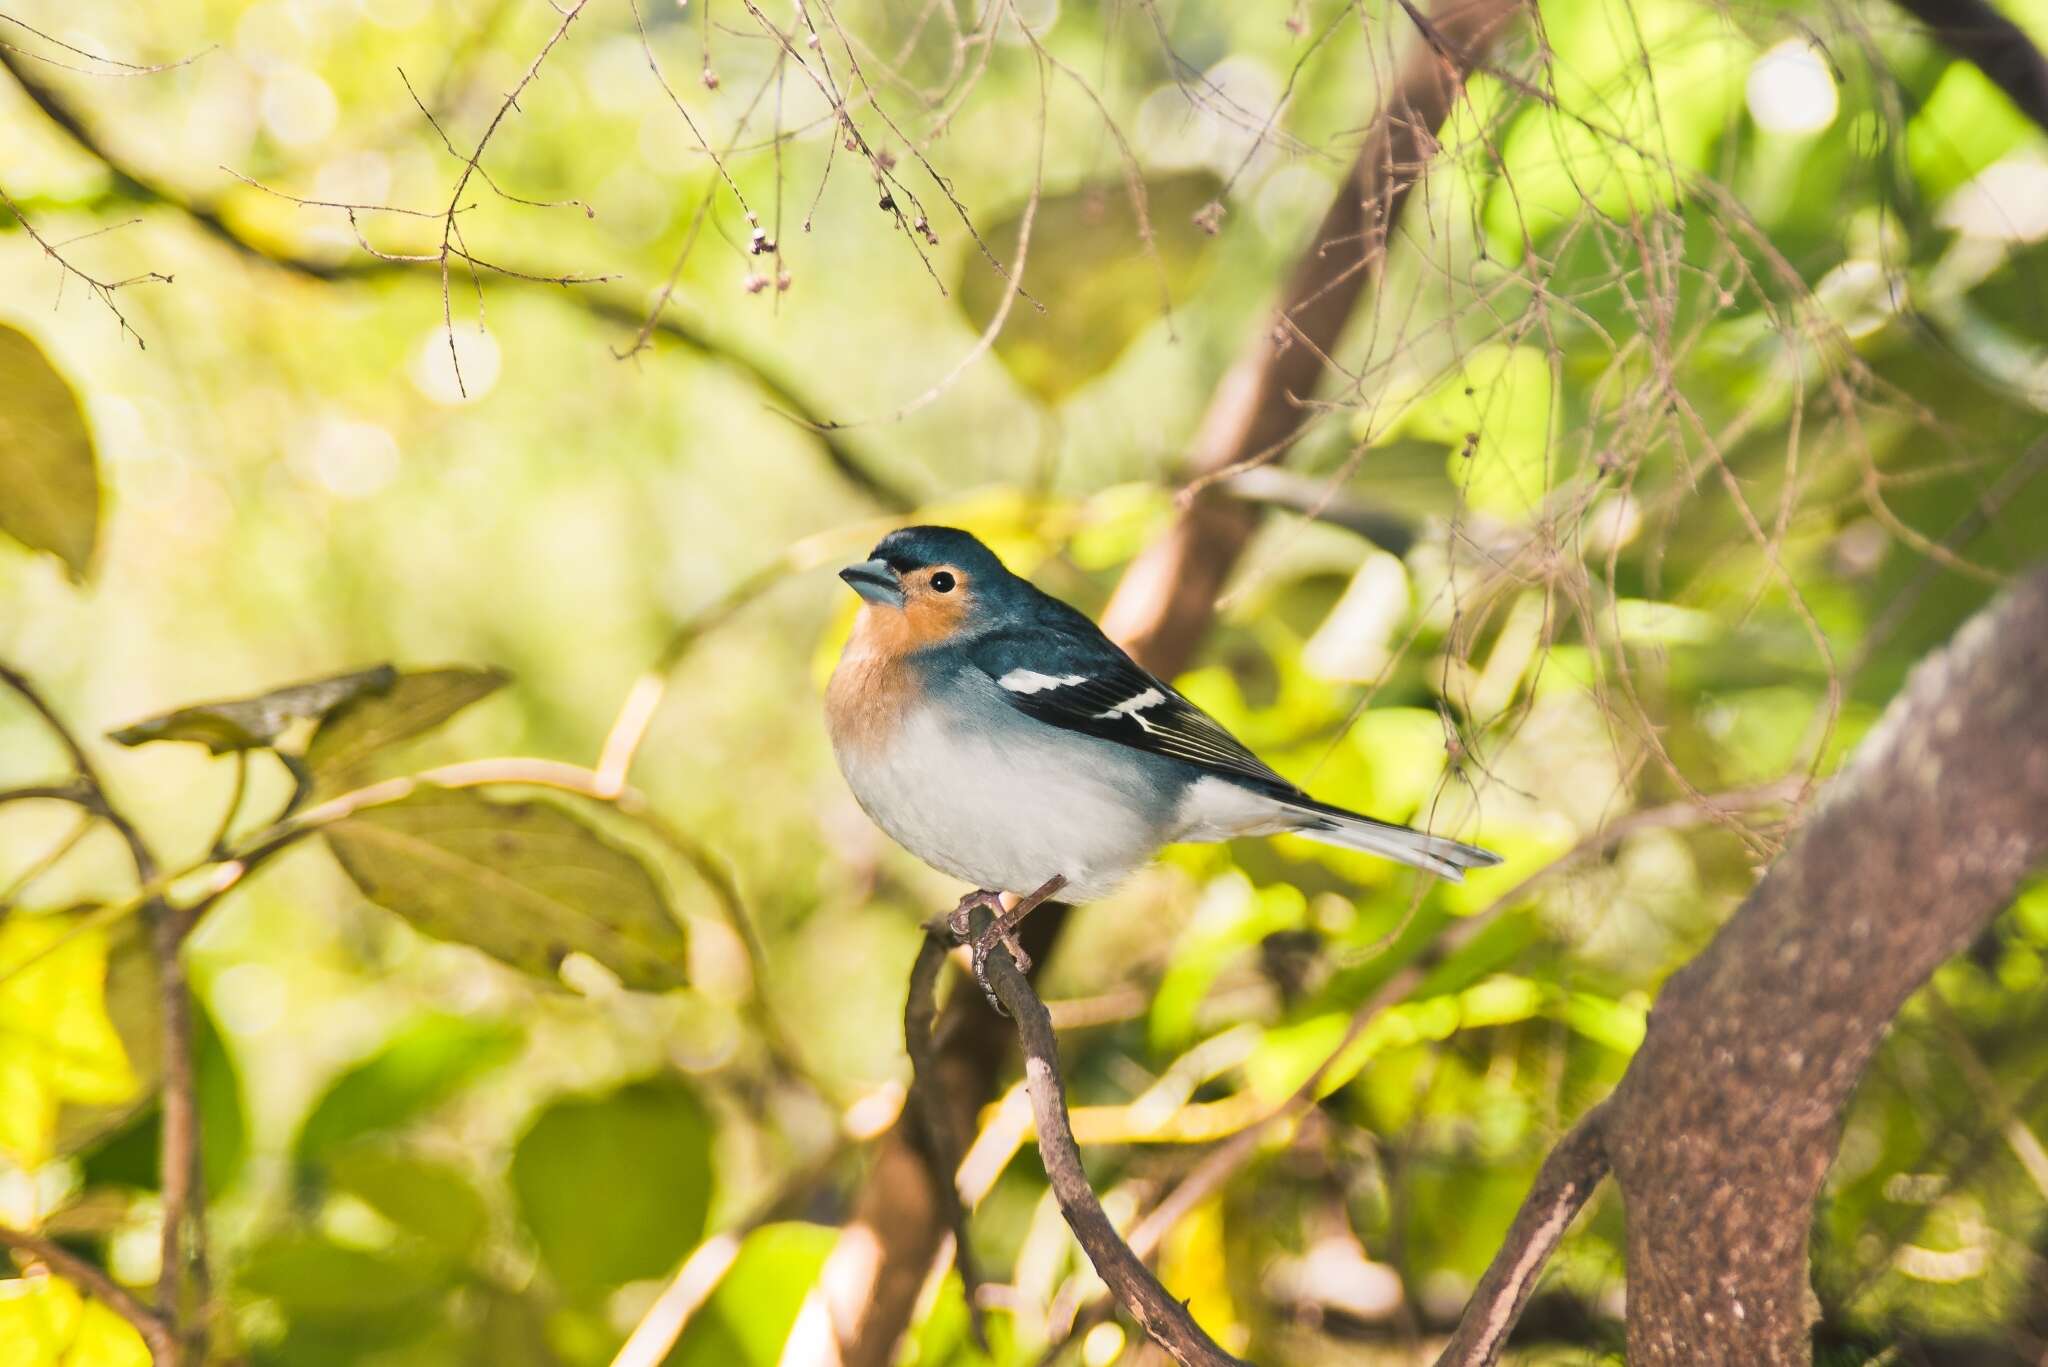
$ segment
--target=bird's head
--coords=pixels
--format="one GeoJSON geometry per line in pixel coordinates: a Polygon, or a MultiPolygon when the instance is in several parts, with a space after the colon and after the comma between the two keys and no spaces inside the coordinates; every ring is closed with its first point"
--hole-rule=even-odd
{"type": "Polygon", "coordinates": [[[869,614],[882,613],[892,631],[906,634],[909,644],[928,644],[949,638],[999,608],[1017,581],[988,548],[966,531],[927,524],[893,530],[876,545],[869,559],[842,569],[839,576],[868,604],[869,614]]]}

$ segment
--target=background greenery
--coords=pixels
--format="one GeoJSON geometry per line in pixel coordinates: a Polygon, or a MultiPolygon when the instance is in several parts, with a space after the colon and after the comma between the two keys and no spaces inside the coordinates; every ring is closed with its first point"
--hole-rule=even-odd
{"type": "MultiPolygon", "coordinates": [[[[604,805],[544,797],[502,871],[544,881],[561,839],[614,878],[600,900],[637,949],[537,943],[521,896],[428,896],[389,836],[479,818],[427,793],[285,853],[211,908],[191,940],[220,1353],[262,1363],[604,1363],[690,1249],[794,1190],[793,1215],[758,1228],[669,1361],[772,1364],[906,1077],[899,1010],[920,921],[958,893],[870,828],[832,770],[817,703],[852,604],[828,571],[907,517],[969,525],[1049,589],[1092,610],[1173,515],[1179,452],[1347,169],[1406,22],[1379,5],[813,5],[822,38],[740,4],[589,4],[492,137],[484,168],[520,205],[472,178],[458,219],[465,251],[562,286],[379,259],[435,252],[462,162],[563,18],[521,0],[265,0],[256,4],[9,0],[9,56],[80,110],[100,156],[0,81],[0,183],[19,211],[0,232],[0,526],[31,547],[0,545],[0,650],[92,736],[184,704],[393,663],[506,671],[443,676],[404,744],[334,759],[346,706],[313,732],[316,801],[378,776],[496,755],[593,764],[634,681],[655,667],[668,684],[631,774],[667,836],[604,805]],[[809,72],[830,67],[865,143],[894,159],[900,223],[809,72]],[[89,276],[171,275],[97,297],[20,230],[23,219],[89,276]],[[79,492],[66,389],[84,413],[101,493],[79,492]],[[634,334],[672,270],[671,333],[634,334]],[[60,47],[178,66],[139,75],[60,47]],[[424,218],[292,203],[301,199],[425,209],[424,218]]],[[[1284,467],[1328,517],[1271,514],[1184,689],[1318,796],[1480,840],[1508,859],[1458,888],[1296,840],[1176,851],[1072,926],[1042,988],[1093,1022],[1064,1036],[1083,1139],[1113,1214],[1143,1209],[1216,1138],[1277,1104],[1340,1046],[1356,1005],[1460,917],[1495,919],[1337,1059],[1319,1107],[1166,1241],[1161,1275],[1220,1340],[1265,1362],[1394,1360],[1441,1328],[1485,1265],[1548,1143],[1621,1074],[1661,979],[1703,944],[1912,665],[2048,543],[2048,142],[1985,82],[1880,4],[1723,7],[1682,0],[1544,0],[1540,25],[1471,86],[1337,362],[1346,374],[1284,467]]],[[[2048,1333],[2046,889],[2034,891],[1906,1012],[1855,1105],[1816,1231],[1823,1339],[1847,1361],[1962,1342],[2034,1362],[2048,1333]]],[[[43,870],[76,814],[23,802],[0,813],[0,919],[0,1223],[51,1233],[139,1287],[158,1272],[148,971],[119,842],[99,828],[43,870]]],[[[1027,1152],[994,1182],[973,1233],[1005,1297],[990,1319],[998,1362],[1035,1362],[1092,1283],[1027,1152]]],[[[194,743],[92,744],[111,786],[177,868],[204,860],[241,763],[194,743]]],[[[0,1281],[0,1364],[142,1362],[133,1332],[59,1278],[0,1281]]],[[[1545,1352],[1585,1361],[1615,1343],[1622,1223],[1610,1199],[1572,1236],[1552,1283],[1582,1308],[1545,1352]]],[[[64,761],[29,712],[0,703],[0,784],[45,781],[64,761]]],[[[955,1290],[939,1289],[904,1353],[920,1365],[978,1361],[955,1290]]],[[[261,830],[292,788],[286,766],[255,752],[234,837],[261,830]]],[[[1073,1344],[1069,1360],[1112,1361],[1123,1340],[1106,1329],[1073,1344]]],[[[2048,42],[2048,6],[2008,9],[2048,42]]]]}

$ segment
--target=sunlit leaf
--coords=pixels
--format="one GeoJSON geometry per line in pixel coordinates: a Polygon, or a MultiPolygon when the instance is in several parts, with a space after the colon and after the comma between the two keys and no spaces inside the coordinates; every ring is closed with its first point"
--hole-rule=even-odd
{"type": "Polygon", "coordinates": [[[746,1237],[733,1264],[663,1362],[663,1367],[776,1367],[803,1300],[816,1281],[838,1233],[832,1227],[802,1223],[767,1224],[746,1237]]]}
{"type": "Polygon", "coordinates": [[[151,1367],[151,1353],[135,1328],[96,1300],[86,1298],[69,1282],[55,1276],[0,1282],[0,1367],[151,1367]]]}
{"type": "Polygon", "coordinates": [[[0,923],[0,1151],[30,1169],[52,1156],[60,1108],[66,1101],[108,1106],[134,1097],[138,1083],[120,1038],[107,1013],[104,995],[108,950],[106,932],[68,916],[15,913],[0,923]]]}
{"type": "MultiPolygon", "coordinates": [[[[1195,225],[1195,215],[1221,192],[1221,182],[1206,170],[1159,177],[1145,183],[1146,219],[1157,256],[1147,253],[1130,191],[1122,179],[1108,179],[1039,200],[1030,240],[1023,285],[1045,309],[1018,298],[993,346],[998,357],[1021,386],[1052,404],[1107,370],[1139,334],[1186,297],[1215,240],[1195,225]]],[[[1010,285],[977,254],[965,254],[956,296],[973,327],[983,330],[993,318],[1010,285]]],[[[1023,206],[1006,218],[982,227],[983,237],[1008,249],[1017,239],[1023,206]]]]}
{"type": "Polygon", "coordinates": [[[1450,478],[1472,507],[1505,517],[1522,518],[1532,514],[1543,500],[1554,472],[1550,469],[1553,379],[1549,360],[1539,347],[1493,344],[1474,349],[1461,364],[1410,409],[1402,425],[1408,434],[1449,446],[1446,467],[1450,478]]]}
{"type": "Polygon", "coordinates": [[[444,1103],[477,1077],[509,1060],[520,1048],[522,1033],[510,1024],[437,1014],[424,1016],[401,1029],[381,1049],[334,1080],[307,1115],[295,1151],[301,1163],[318,1163],[340,1146],[362,1137],[405,1127],[444,1103]]]}
{"type": "Polygon", "coordinates": [[[607,1096],[561,1100],[543,1110],[517,1144],[509,1176],[523,1218],[546,1265],[563,1288],[577,1295],[595,1294],[627,1282],[667,1274],[703,1236],[712,1180],[712,1118],[692,1090],[678,1081],[663,1079],[633,1084],[607,1096]]]}
{"type": "Polygon", "coordinates": [[[124,745],[135,746],[154,741],[186,741],[204,744],[215,754],[268,746],[277,741],[296,721],[316,720],[356,698],[389,690],[399,676],[393,666],[381,665],[374,668],[291,685],[248,698],[191,705],[155,716],[109,733],[110,738],[124,745]]]}
{"type": "Polygon", "coordinates": [[[540,801],[497,802],[465,790],[424,787],[402,801],[364,809],[325,829],[338,860],[366,897],[403,917],[424,934],[472,945],[516,968],[552,980],[567,954],[581,951],[606,966],[631,988],[656,992],[686,983],[686,937],[654,875],[640,859],[561,807],[540,801]]]}
{"type": "Polygon", "coordinates": [[[496,668],[455,667],[399,672],[387,689],[363,693],[330,710],[320,721],[307,746],[303,759],[314,776],[314,798],[329,796],[360,784],[369,760],[381,750],[434,729],[465,708],[507,684],[510,675],[496,668]]]}
{"type": "Polygon", "coordinates": [[[88,575],[98,534],[100,491],[94,442],[75,392],[30,338],[13,328],[0,324],[0,491],[0,531],[25,545],[57,555],[74,581],[81,581],[88,575]]]}

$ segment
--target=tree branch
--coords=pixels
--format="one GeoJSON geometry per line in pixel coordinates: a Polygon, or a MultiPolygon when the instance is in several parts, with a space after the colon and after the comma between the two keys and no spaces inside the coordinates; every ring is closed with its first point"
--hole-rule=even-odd
{"type": "Polygon", "coordinates": [[[1025,1057],[1026,1075],[1042,1160],[1063,1215],[1100,1277],[1146,1332],[1184,1367],[1244,1367],[1240,1360],[1222,1350],[1195,1322],[1184,1305],[1173,1298],[1115,1230],[1089,1184],[1070,1125],[1052,1021],[1042,1001],[1006,949],[998,948],[987,960],[988,983],[1014,1020],[1025,1057]]]}
{"type": "Polygon", "coordinates": [[[98,1267],[61,1246],[41,1237],[0,1225],[0,1244],[30,1257],[83,1288],[134,1327],[147,1346],[156,1367],[170,1367],[178,1361],[176,1339],[171,1327],[161,1316],[113,1280],[98,1267]]]}
{"type": "Polygon", "coordinates": [[[1183,670],[1211,621],[1222,586],[1260,521],[1259,509],[1229,496],[1219,482],[1277,460],[1299,435],[1332,353],[1378,267],[1410,191],[1428,170],[1440,129],[1464,80],[1520,8],[1519,0],[1446,0],[1433,11],[1428,41],[1413,41],[1345,182],[1285,287],[1278,311],[1219,385],[1194,439],[1188,463],[1196,488],[1173,528],[1131,564],[1104,614],[1102,626],[1155,673],[1169,678],[1183,670]]]}
{"type": "Polygon", "coordinates": [[[1926,25],[1931,36],[1957,56],[1972,63],[2010,98],[2016,107],[2044,130],[2048,130],[2048,59],[2023,30],[1986,0],[1895,0],[1898,5],[1926,25]]]}
{"type": "Polygon", "coordinates": [[[1547,1157],[1491,1264],[1475,1289],[1450,1340],[1436,1361],[1438,1367],[1493,1367],[1530,1298],[1544,1266],[1574,1218],[1610,1169],[1601,1131],[1604,1114],[1598,1106],[1581,1118],[1547,1157]]]}
{"type": "MultiPolygon", "coordinates": [[[[245,236],[215,209],[156,182],[123,160],[91,131],[61,93],[31,69],[19,54],[0,46],[0,63],[47,118],[111,171],[118,190],[135,199],[173,209],[241,257],[314,281],[337,283],[396,275],[438,278],[440,268],[432,256],[419,263],[378,259],[339,262],[283,251],[245,236]]],[[[717,339],[667,312],[655,321],[653,330],[746,376],[767,397],[770,407],[799,419],[797,425],[810,432],[833,469],[875,503],[894,513],[917,507],[919,497],[876,470],[834,432],[818,407],[763,361],[726,340],[717,339]]],[[[591,290],[569,294],[566,301],[598,320],[637,330],[647,322],[643,305],[610,292],[591,290]]],[[[547,289],[552,297],[563,298],[563,292],[552,282],[512,272],[505,277],[508,284],[529,289],[547,289]]]]}
{"type": "Polygon", "coordinates": [[[1924,661],[1815,809],[1814,817],[1705,950],[1665,984],[1641,1046],[1612,1097],[1554,1153],[1473,1304],[1445,1362],[1491,1363],[1533,1274],[1606,1157],[1622,1189],[1628,1227],[1628,1359],[1635,1364],[1810,1363],[1808,1238],[1814,1201],[1836,1150],[1843,1108],[1892,1017],[1942,961],[1968,945],[2048,855],[2048,715],[2036,702],[2037,681],[2048,674],[2048,568],[2039,569],[1963,626],[1946,648],[1924,661]]]}

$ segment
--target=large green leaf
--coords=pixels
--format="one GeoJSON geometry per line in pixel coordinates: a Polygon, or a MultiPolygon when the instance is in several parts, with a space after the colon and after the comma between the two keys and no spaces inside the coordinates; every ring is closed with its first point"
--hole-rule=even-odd
{"type": "Polygon", "coordinates": [[[605,1097],[562,1099],[542,1112],[516,1146],[509,1174],[522,1216],[555,1280],[574,1295],[596,1295],[627,1282],[666,1275],[703,1236],[712,1180],[713,1121],[693,1091],[677,1080],[640,1081],[605,1097]]]}
{"type": "Polygon", "coordinates": [[[836,1230],[826,1226],[793,1222],[763,1226],[747,1236],[737,1256],[710,1299],[694,1317],[663,1362],[663,1367],[776,1367],[805,1296],[816,1281],[835,1240],[836,1230]]]}
{"type": "MultiPolygon", "coordinates": [[[[1052,404],[1107,370],[1131,342],[1188,292],[1214,239],[1194,223],[1198,211],[1218,197],[1222,182],[1205,170],[1162,177],[1145,183],[1146,220],[1155,250],[1148,254],[1129,187],[1121,178],[1089,183],[1066,193],[1043,197],[1036,208],[1023,283],[1044,310],[1016,299],[994,346],[995,353],[1021,386],[1052,404]]],[[[983,330],[995,318],[1010,284],[973,254],[964,257],[956,297],[973,326],[983,330]]],[[[983,229],[989,242],[1014,244],[1025,209],[983,229]]]]}
{"type": "Polygon", "coordinates": [[[466,790],[424,787],[403,801],[365,809],[327,828],[326,835],[340,862],[368,898],[402,916],[427,935],[470,944],[519,969],[552,980],[566,954],[579,950],[608,967],[630,988],[655,991],[684,985],[686,938],[648,865],[563,808],[545,802],[495,802],[466,790]]]}
{"type": "Polygon", "coordinates": [[[381,750],[434,729],[465,708],[507,684],[510,676],[497,668],[453,667],[399,672],[389,688],[360,694],[335,707],[321,719],[307,746],[303,761],[314,776],[313,792],[316,800],[361,784],[369,761],[381,750]]]}
{"type": "Polygon", "coordinates": [[[111,740],[132,747],[155,741],[187,741],[205,744],[214,755],[272,745],[294,722],[318,719],[361,696],[388,692],[399,678],[396,670],[388,664],[369,669],[286,686],[252,697],[192,705],[154,716],[109,733],[111,740]]]}
{"type": "Polygon", "coordinates": [[[75,393],[31,339],[10,326],[0,325],[0,492],[0,531],[28,546],[57,555],[73,579],[81,582],[88,574],[98,534],[100,491],[94,443],[75,393]]]}
{"type": "Polygon", "coordinates": [[[370,1343],[397,1342],[423,1328],[425,1313],[448,1285],[427,1262],[345,1246],[312,1234],[293,1232],[274,1236],[249,1249],[236,1275],[239,1289],[276,1300],[292,1319],[315,1323],[360,1325],[370,1343]]]}
{"type": "Polygon", "coordinates": [[[462,1170],[379,1143],[352,1144],[329,1152],[324,1166],[334,1188],[356,1196],[398,1227],[417,1237],[436,1257],[457,1264],[470,1262],[488,1227],[488,1211],[483,1197],[462,1170]]]}
{"type": "Polygon", "coordinates": [[[521,1044],[521,1032],[506,1023],[435,1014],[422,1017],[403,1028],[375,1054],[339,1076],[313,1106],[301,1128],[295,1152],[302,1164],[317,1164],[338,1147],[358,1138],[402,1128],[448,1100],[476,1077],[512,1058],[521,1044]]]}

